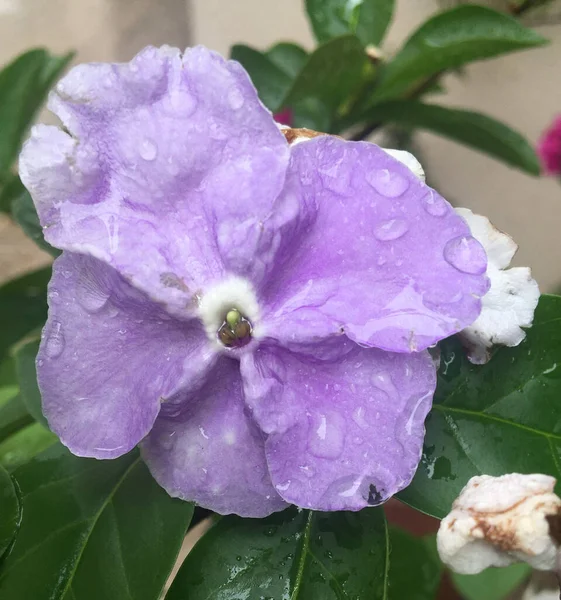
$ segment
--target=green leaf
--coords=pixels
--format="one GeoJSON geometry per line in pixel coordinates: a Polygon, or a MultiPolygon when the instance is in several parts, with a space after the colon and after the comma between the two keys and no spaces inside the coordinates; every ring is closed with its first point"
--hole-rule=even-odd
{"type": "Polygon", "coordinates": [[[13,195],[11,203],[11,210],[13,219],[20,225],[26,235],[30,238],[43,250],[55,257],[60,255],[61,251],[54,248],[45,241],[42,228],[32,199],[29,193],[24,187],[19,178],[15,178],[19,183],[19,192],[13,195]]]}
{"type": "Polygon", "coordinates": [[[558,493],[561,489],[561,329],[561,297],[544,295],[541,299],[525,341],[515,348],[500,348],[486,365],[478,366],[470,364],[457,340],[449,339],[441,344],[441,363],[434,405],[426,423],[427,430],[421,463],[411,485],[399,495],[400,499],[420,510],[438,518],[444,517],[463,487],[472,476],[486,474],[496,476],[513,472],[550,474],[558,479],[558,493]]]}
{"type": "Polygon", "coordinates": [[[48,428],[47,422],[42,412],[41,397],[37,381],[36,367],[35,362],[39,347],[40,339],[33,339],[22,343],[15,349],[14,356],[18,381],[22,398],[28,411],[37,422],[48,428]]]}
{"type": "Polygon", "coordinates": [[[44,101],[47,93],[64,68],[65,68],[74,55],[55,56],[42,49],[34,49],[18,57],[0,72],[0,130],[3,134],[0,138],[0,181],[5,179],[20,149],[24,135],[44,101]]]}
{"type": "Polygon", "coordinates": [[[51,268],[48,267],[9,281],[0,287],[0,330],[2,334],[0,341],[0,362],[4,359],[12,345],[19,341],[27,334],[43,325],[47,316],[47,303],[46,299],[47,285],[51,275],[51,268]]]}
{"type": "Polygon", "coordinates": [[[395,527],[390,527],[390,539],[391,543],[389,584],[389,600],[434,600],[439,587],[442,573],[442,566],[436,550],[434,538],[424,538],[414,537],[406,532],[395,527]]]}
{"type": "Polygon", "coordinates": [[[308,57],[308,53],[300,46],[293,43],[281,42],[270,48],[266,53],[266,57],[277,67],[293,80],[297,76],[303,67],[308,57]]]}
{"type": "Polygon", "coordinates": [[[21,493],[23,519],[15,543],[0,572],[0,598],[34,598],[94,600],[155,600],[159,597],[179,550],[193,511],[192,505],[170,497],[152,478],[136,451],[115,460],[100,461],[75,457],[58,444],[15,471],[14,476],[21,493]]]}
{"type": "Polygon", "coordinates": [[[349,99],[364,83],[366,78],[371,74],[371,66],[358,39],[353,35],[346,35],[332,40],[319,47],[311,54],[302,70],[295,80],[282,106],[292,106],[300,101],[311,98],[318,100],[333,112],[337,110],[344,101],[349,99]]]}
{"type": "Polygon", "coordinates": [[[31,423],[13,433],[12,435],[0,443],[0,464],[7,470],[11,472],[30,461],[34,457],[48,448],[58,441],[56,435],[39,423],[31,422],[31,423]]]}
{"type": "Polygon", "coordinates": [[[388,591],[389,539],[382,508],[369,508],[356,513],[316,513],[291,509],[264,519],[243,519],[233,516],[224,517],[199,541],[182,566],[169,591],[166,600],[205,600],[212,598],[255,600],[289,598],[293,600],[333,600],[357,598],[372,600],[386,600],[388,591]]]}
{"type": "Polygon", "coordinates": [[[508,164],[521,169],[532,175],[540,175],[540,163],[533,148],[522,135],[506,125],[487,116],[479,113],[412,101],[393,101],[377,105],[365,116],[364,120],[373,122],[390,123],[413,128],[425,129],[486,153],[508,164]]]}
{"type": "Polygon", "coordinates": [[[355,33],[364,45],[370,44],[379,45],[383,38],[392,18],[395,0],[306,0],[306,9],[314,34],[319,42],[326,42],[333,38],[350,33],[355,33]]]}
{"type": "Polygon", "coordinates": [[[248,73],[256,89],[261,100],[271,111],[276,112],[282,107],[284,99],[292,83],[292,77],[284,70],[275,64],[269,57],[257,50],[245,45],[238,44],[233,46],[231,50],[231,58],[241,63],[248,73]]]}
{"type": "Polygon", "coordinates": [[[526,564],[515,564],[510,566],[501,568],[489,568],[476,575],[462,575],[451,572],[450,574],[455,586],[462,595],[465,600],[503,600],[518,588],[530,575],[532,571],[531,567],[526,564]]]}
{"type": "Polygon", "coordinates": [[[20,515],[19,504],[15,488],[12,480],[9,474],[4,468],[0,466],[0,560],[10,545],[15,535],[20,515]]]}
{"type": "Polygon", "coordinates": [[[4,440],[16,432],[25,427],[33,422],[33,418],[29,413],[20,394],[18,394],[16,389],[13,396],[7,401],[3,402],[0,408],[0,441],[4,440]]]}
{"type": "Polygon", "coordinates": [[[444,70],[451,69],[476,60],[487,59],[506,53],[538,46],[548,43],[546,39],[517,22],[514,18],[481,6],[473,5],[463,5],[438,14],[423,24],[408,40],[384,71],[373,98],[376,102],[396,97],[412,89],[421,80],[444,70]]]}
{"type": "Polygon", "coordinates": [[[0,212],[11,214],[13,200],[21,193],[24,188],[18,175],[11,175],[7,177],[3,187],[0,190],[0,212]]]}

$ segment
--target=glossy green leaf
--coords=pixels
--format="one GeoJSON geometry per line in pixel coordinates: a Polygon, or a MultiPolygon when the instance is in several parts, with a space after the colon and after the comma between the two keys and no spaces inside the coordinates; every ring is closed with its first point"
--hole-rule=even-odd
{"type": "Polygon", "coordinates": [[[316,513],[291,509],[261,520],[247,519],[231,516],[223,518],[199,541],[182,566],[165,600],[206,600],[213,598],[256,600],[289,598],[293,600],[335,600],[356,598],[372,600],[384,600],[388,598],[389,538],[382,509],[374,508],[355,513],[316,513]]]}
{"type": "Polygon", "coordinates": [[[540,175],[540,164],[534,149],[522,135],[501,122],[482,114],[470,111],[448,108],[433,104],[425,104],[413,101],[392,101],[375,106],[364,118],[365,121],[396,124],[401,126],[428,130],[485,153],[508,164],[521,169],[532,175],[540,175]]]}
{"type": "Polygon", "coordinates": [[[231,58],[241,63],[250,76],[251,79],[258,92],[261,101],[273,112],[277,111],[282,107],[284,99],[290,88],[292,81],[292,77],[262,52],[245,45],[238,44],[233,46],[231,50],[231,58]]]}
{"type": "Polygon", "coordinates": [[[58,441],[56,435],[42,425],[32,421],[31,423],[19,429],[2,442],[0,442],[0,463],[7,471],[11,472],[30,461],[34,457],[48,448],[58,441]]]}
{"type": "Polygon", "coordinates": [[[471,5],[463,5],[438,14],[426,22],[411,36],[392,61],[386,66],[373,100],[378,101],[394,98],[412,89],[421,80],[444,70],[451,69],[473,61],[490,58],[506,53],[538,46],[545,44],[547,40],[531,30],[524,27],[512,17],[481,6],[471,5]]]}
{"type": "Polygon", "coordinates": [[[325,42],[333,38],[350,33],[355,33],[364,45],[370,44],[379,45],[383,38],[393,16],[394,0],[306,0],[306,10],[314,33],[319,42],[325,42]]]}
{"type": "Polygon", "coordinates": [[[72,58],[72,54],[61,56],[55,56],[42,49],[34,49],[18,57],[0,72],[0,130],[2,134],[0,138],[0,181],[5,178],[20,149],[25,134],[37,112],[42,105],[49,90],[60,74],[72,58]]]}
{"type": "Polygon", "coordinates": [[[19,504],[15,488],[12,480],[9,474],[4,468],[0,466],[0,560],[10,545],[15,535],[20,514],[19,504]]]}
{"type": "Polygon", "coordinates": [[[20,182],[19,192],[14,195],[11,202],[11,210],[13,219],[18,223],[28,237],[32,239],[40,248],[55,257],[59,255],[61,251],[54,248],[45,241],[42,228],[32,199],[29,193],[20,182]]]}
{"type": "Polygon", "coordinates": [[[47,285],[51,275],[51,268],[48,267],[9,281],[0,287],[0,330],[2,334],[0,338],[0,362],[4,359],[12,345],[19,341],[27,334],[43,325],[47,316],[47,303],[46,299],[47,285]]]}
{"type": "Polygon", "coordinates": [[[544,295],[540,300],[532,328],[528,330],[526,340],[515,348],[500,348],[486,365],[478,366],[470,364],[457,340],[451,339],[441,344],[441,364],[434,406],[426,422],[427,431],[421,463],[411,485],[398,495],[401,499],[419,510],[441,519],[449,512],[453,501],[470,478],[478,474],[499,475],[512,472],[549,474],[557,478],[561,490],[561,366],[561,297],[544,295]]]}
{"type": "Polygon", "coordinates": [[[531,567],[526,564],[515,564],[510,566],[501,568],[489,568],[476,575],[463,575],[451,572],[450,574],[455,586],[465,600],[504,600],[521,585],[524,581],[528,579],[532,571],[531,567]]]}
{"type": "Polygon", "coordinates": [[[29,413],[21,396],[18,392],[16,387],[15,391],[12,390],[12,397],[8,400],[3,402],[0,408],[0,441],[4,440],[16,432],[25,427],[33,422],[33,418],[29,413]]]}
{"type": "Polygon", "coordinates": [[[116,460],[101,461],[75,457],[58,444],[15,471],[14,476],[21,493],[23,519],[14,545],[6,559],[0,574],[0,598],[7,598],[63,600],[157,600],[176,558],[192,514],[192,505],[170,497],[156,484],[135,451],[116,460]]]}
{"type": "Polygon", "coordinates": [[[277,67],[292,79],[297,76],[303,67],[308,57],[308,53],[300,46],[293,43],[281,42],[270,48],[266,53],[267,58],[277,67]]]}
{"type": "Polygon", "coordinates": [[[318,100],[333,112],[360,88],[370,73],[371,66],[358,39],[353,34],[341,37],[336,38],[320,46],[309,56],[308,60],[299,75],[295,79],[283,105],[292,106],[300,101],[311,98],[318,100]]]}
{"type": "Polygon", "coordinates": [[[21,395],[29,413],[31,414],[33,418],[47,428],[48,426],[47,422],[42,412],[41,401],[41,397],[37,381],[36,367],[35,362],[39,347],[40,340],[35,338],[22,343],[16,347],[14,354],[16,366],[16,371],[21,395]]]}
{"type": "Polygon", "coordinates": [[[388,600],[434,600],[439,587],[443,568],[438,556],[433,538],[423,538],[415,537],[402,530],[395,527],[390,527],[391,554],[390,552],[389,593],[388,600]]]}

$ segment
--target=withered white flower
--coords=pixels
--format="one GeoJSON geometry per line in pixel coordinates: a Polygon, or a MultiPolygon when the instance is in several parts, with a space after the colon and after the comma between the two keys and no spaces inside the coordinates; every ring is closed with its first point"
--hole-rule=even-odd
{"type": "Polygon", "coordinates": [[[486,217],[475,214],[467,208],[456,208],[456,212],[467,222],[472,234],[482,245],[487,253],[488,261],[487,274],[492,285],[482,299],[482,312],[474,323],[459,334],[468,351],[468,359],[475,364],[483,364],[489,360],[492,346],[498,344],[509,346],[516,346],[522,342],[526,335],[522,328],[531,326],[540,294],[537,282],[532,278],[530,267],[518,267],[508,268],[518,247],[511,237],[495,228],[486,217]]]}
{"type": "Polygon", "coordinates": [[[561,499],[553,492],[556,481],[553,477],[540,474],[525,475],[514,473],[498,477],[484,476],[472,477],[454,503],[451,512],[441,523],[437,536],[438,551],[442,561],[457,573],[474,574],[492,566],[501,567],[517,562],[526,562],[536,569],[549,570],[556,568],[558,545],[555,539],[561,513],[561,499]]]}

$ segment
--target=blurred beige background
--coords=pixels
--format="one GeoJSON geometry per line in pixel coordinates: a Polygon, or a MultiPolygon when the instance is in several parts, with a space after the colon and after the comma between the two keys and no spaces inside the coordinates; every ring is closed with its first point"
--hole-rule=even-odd
{"type": "MultiPolygon", "coordinates": [[[[108,60],[127,60],[147,43],[185,46],[200,42],[227,55],[230,44],[241,41],[262,49],[281,39],[297,41],[310,48],[313,41],[299,0],[90,0],[0,0],[0,64],[31,45],[43,45],[59,53],[74,47],[78,52],[77,61],[108,60]]],[[[561,184],[553,180],[532,178],[473,151],[429,134],[419,136],[426,169],[439,190],[456,204],[470,207],[489,216],[498,227],[511,234],[520,246],[516,263],[530,265],[543,290],[551,290],[561,283],[561,184]]],[[[548,47],[470,66],[463,80],[452,76],[448,81],[448,94],[434,100],[442,103],[486,112],[512,125],[534,142],[556,113],[561,113],[561,25],[540,26],[539,32],[553,41],[548,47]]],[[[48,259],[5,220],[0,222],[0,276],[4,278],[32,265],[39,265],[48,259]]],[[[397,14],[384,48],[391,52],[421,22],[438,8],[436,0],[397,0],[397,14]]]]}

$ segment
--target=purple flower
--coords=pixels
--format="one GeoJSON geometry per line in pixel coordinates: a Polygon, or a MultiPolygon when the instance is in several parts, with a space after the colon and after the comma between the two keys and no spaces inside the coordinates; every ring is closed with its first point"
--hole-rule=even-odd
{"type": "Polygon", "coordinates": [[[561,114],[552,123],[549,127],[543,134],[538,144],[537,150],[541,160],[544,172],[549,175],[561,175],[561,114]]]}
{"type": "Polygon", "coordinates": [[[155,478],[169,493],[220,512],[260,517],[291,504],[322,510],[356,509],[381,503],[410,482],[420,458],[426,416],[435,387],[435,369],[426,348],[474,322],[487,286],[485,252],[450,205],[404,166],[375,145],[322,136],[289,146],[240,65],[199,47],[187,51],[147,48],[128,64],[92,64],[75,67],[54,91],[49,103],[69,133],[53,127],[36,126],[21,156],[21,176],[33,196],[48,242],[65,251],[55,263],[49,291],[49,314],[37,362],[44,411],[51,427],[75,455],[114,458],[141,444],[142,454],[155,478]]]}

